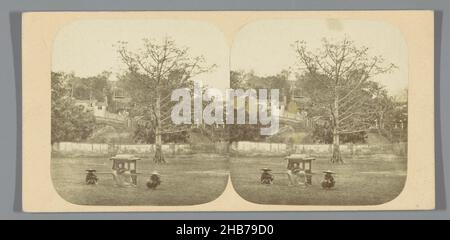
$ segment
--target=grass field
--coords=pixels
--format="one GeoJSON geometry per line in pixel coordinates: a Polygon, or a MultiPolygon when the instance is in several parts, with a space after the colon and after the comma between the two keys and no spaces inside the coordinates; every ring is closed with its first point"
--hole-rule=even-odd
{"type": "Polygon", "coordinates": [[[78,205],[102,205],[106,206],[127,205],[165,205],[165,206],[202,204],[213,200],[220,196],[225,189],[228,177],[228,162],[226,158],[218,155],[204,154],[177,156],[176,157],[166,156],[167,164],[155,164],[149,158],[138,161],[138,172],[148,173],[156,169],[162,176],[162,184],[155,190],[150,190],[144,185],[148,177],[138,177],[138,187],[123,188],[115,187],[111,175],[98,175],[99,179],[98,185],[85,185],[85,170],[91,168],[105,172],[111,171],[111,161],[106,157],[53,157],[51,167],[52,180],[57,191],[65,200],[78,205]]]}
{"type": "Polygon", "coordinates": [[[346,164],[330,164],[327,157],[318,157],[313,164],[313,185],[308,187],[288,186],[288,180],[286,174],[276,174],[274,184],[268,186],[259,184],[260,168],[269,167],[275,172],[286,172],[286,163],[282,157],[232,157],[229,162],[225,156],[209,154],[194,154],[196,155],[166,156],[168,164],[154,164],[150,158],[145,158],[138,163],[138,172],[148,173],[156,169],[162,176],[162,184],[155,190],[149,190],[145,185],[146,177],[139,177],[137,188],[125,188],[115,187],[111,175],[99,175],[99,185],[85,185],[85,169],[92,168],[102,172],[111,172],[111,161],[106,157],[53,157],[51,168],[53,183],[58,193],[66,200],[72,203],[82,205],[102,205],[106,206],[129,205],[151,205],[168,206],[201,204],[212,201],[221,195],[226,186],[228,174],[230,168],[233,186],[241,197],[251,202],[262,204],[323,205],[373,205],[385,203],[395,198],[402,191],[406,177],[406,157],[384,154],[352,156],[344,156],[346,164]],[[335,171],[336,187],[330,190],[323,190],[320,185],[323,176],[322,171],[329,169],[335,171]]]}
{"type": "Polygon", "coordinates": [[[406,157],[402,157],[386,154],[375,154],[377,155],[344,156],[345,164],[331,164],[328,157],[319,157],[313,163],[312,170],[314,174],[312,186],[305,187],[295,186],[288,186],[288,179],[286,174],[276,174],[274,184],[270,185],[262,185],[259,183],[260,175],[260,168],[265,167],[271,168],[275,172],[286,172],[286,162],[280,157],[263,157],[259,158],[253,157],[249,158],[241,157],[236,157],[231,159],[231,179],[234,187],[240,196],[250,202],[262,204],[311,205],[376,205],[384,203],[394,199],[402,191],[406,178],[406,157]],[[328,190],[322,189],[320,183],[323,178],[323,171],[328,169],[336,172],[335,178],[336,184],[335,188],[328,190]]]}

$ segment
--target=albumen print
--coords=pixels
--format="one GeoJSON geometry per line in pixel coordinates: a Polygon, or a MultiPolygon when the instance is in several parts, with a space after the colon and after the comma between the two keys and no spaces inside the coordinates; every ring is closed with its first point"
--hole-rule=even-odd
{"type": "Polygon", "coordinates": [[[318,12],[224,12],[26,13],[23,18],[23,197],[24,211],[267,211],[434,209],[433,13],[428,11],[388,11],[318,12]]]}

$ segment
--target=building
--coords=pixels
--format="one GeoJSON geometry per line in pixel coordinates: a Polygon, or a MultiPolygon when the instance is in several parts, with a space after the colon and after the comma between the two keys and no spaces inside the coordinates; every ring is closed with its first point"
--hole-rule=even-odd
{"type": "Polygon", "coordinates": [[[96,100],[95,99],[91,100],[82,100],[74,99],[75,103],[75,105],[80,106],[81,106],[87,111],[92,111],[95,117],[106,117],[107,113],[107,105],[108,107],[107,101],[103,102],[99,102],[96,100]]]}

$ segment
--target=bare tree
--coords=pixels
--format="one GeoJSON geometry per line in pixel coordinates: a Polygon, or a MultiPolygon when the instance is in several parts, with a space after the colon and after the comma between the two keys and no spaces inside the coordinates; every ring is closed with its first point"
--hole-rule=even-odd
{"type": "Polygon", "coordinates": [[[141,121],[145,122],[152,127],[155,133],[155,141],[156,149],[154,159],[155,163],[164,163],[165,161],[162,151],[162,142],[161,135],[179,132],[186,131],[186,127],[175,126],[169,122],[170,118],[170,108],[166,108],[170,103],[170,94],[173,89],[192,86],[192,78],[202,73],[210,71],[214,66],[205,66],[205,60],[203,56],[190,57],[188,47],[178,47],[172,39],[165,37],[160,43],[149,39],[143,39],[143,47],[135,51],[130,50],[126,42],[118,42],[118,52],[122,61],[127,67],[127,71],[124,75],[129,82],[129,89],[136,105],[142,114],[141,121]]]}
{"type": "Polygon", "coordinates": [[[373,125],[379,111],[376,104],[374,88],[378,85],[372,80],[374,76],[381,74],[387,73],[394,69],[396,65],[390,64],[386,64],[382,56],[369,56],[368,47],[357,47],[353,42],[346,38],[342,40],[334,42],[324,39],[321,48],[314,51],[309,50],[305,42],[301,41],[297,41],[294,46],[299,62],[305,69],[308,77],[312,78],[316,87],[316,107],[322,110],[326,119],[330,121],[333,135],[332,155],[331,162],[343,163],[340,151],[340,143],[339,136],[345,134],[356,133],[366,131],[373,125]]]}

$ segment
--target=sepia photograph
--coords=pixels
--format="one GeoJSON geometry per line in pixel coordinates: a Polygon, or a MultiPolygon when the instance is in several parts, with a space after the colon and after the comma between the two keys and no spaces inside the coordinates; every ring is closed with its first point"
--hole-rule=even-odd
{"type": "MultiPolygon", "coordinates": [[[[109,234],[119,238],[130,237],[130,233],[143,232],[151,238],[161,235],[168,239],[279,239],[317,237],[319,233],[329,238],[350,226],[344,220],[356,221],[351,228],[382,235],[397,230],[403,237],[425,232],[423,227],[406,228],[390,223],[378,227],[360,220],[431,220],[450,219],[450,190],[445,177],[450,175],[450,132],[447,127],[450,120],[450,70],[450,32],[444,27],[450,25],[450,0],[393,0],[387,1],[353,0],[340,1],[328,0],[226,1],[220,0],[146,1],[136,0],[118,1],[100,0],[80,1],[66,0],[8,1],[0,1],[2,33],[0,37],[2,122],[1,127],[0,219],[25,220],[114,220],[97,228],[90,222],[74,231],[74,223],[70,222],[70,230],[51,226],[76,238],[92,237],[88,230],[105,238],[109,234]],[[334,220],[329,227],[316,220],[334,220]],[[134,220],[152,221],[142,225],[134,220]]],[[[43,232],[43,225],[33,226],[27,223],[26,232],[43,232]]],[[[433,231],[445,229],[433,223],[433,231]]]]}
{"type": "Polygon", "coordinates": [[[434,170],[433,13],[429,11],[279,12],[174,12],[30,13],[23,16],[23,97],[23,193],[25,211],[37,212],[124,211],[312,211],[433,209],[435,202],[434,170]]]}
{"type": "Polygon", "coordinates": [[[254,22],[245,26],[236,36],[231,51],[231,84],[233,88],[278,88],[280,93],[279,130],[274,135],[262,136],[250,127],[243,129],[239,138],[232,143],[231,178],[234,187],[241,197],[252,202],[262,204],[349,205],[377,205],[390,201],[399,195],[403,188],[407,175],[408,109],[408,55],[406,43],[399,30],[383,21],[341,20],[328,18],[321,20],[271,20],[254,22]]]}
{"type": "Polygon", "coordinates": [[[59,194],[72,203],[94,205],[184,205],[204,203],[215,199],[224,191],[229,172],[233,186],[241,197],[251,202],[264,204],[327,205],[378,205],[394,199],[402,190],[407,176],[408,106],[408,78],[407,49],[402,34],[391,25],[382,22],[350,20],[324,19],[320,20],[270,20],[253,22],[243,27],[236,36],[230,50],[230,71],[226,75],[228,50],[223,37],[217,29],[204,23],[168,21],[79,21],[66,26],[59,32],[55,42],[52,65],[52,180],[59,194]],[[211,89],[222,90],[229,85],[232,93],[203,102],[211,89]],[[180,102],[182,119],[177,121],[172,113],[180,99],[187,102],[187,108],[180,102]],[[208,102],[214,107],[212,121],[205,120],[208,102]],[[262,121],[262,109],[267,109],[266,121],[262,121]],[[188,89],[187,94],[177,93],[178,89],[188,89]],[[205,85],[196,90],[196,80],[205,85]],[[267,134],[262,133],[264,128],[272,130],[267,134]],[[201,108],[195,106],[200,99],[201,108]]]}
{"type": "Polygon", "coordinates": [[[194,87],[194,80],[202,82],[207,86],[223,88],[228,86],[228,48],[221,33],[213,26],[205,22],[166,20],[88,20],[73,22],[60,30],[54,42],[51,79],[52,102],[51,109],[51,139],[52,149],[51,172],[53,184],[60,196],[71,203],[85,205],[191,205],[209,202],[217,198],[224,191],[228,178],[228,160],[220,148],[224,145],[213,139],[226,133],[221,127],[217,132],[214,126],[186,125],[173,124],[171,114],[175,102],[171,100],[173,90],[194,87]]]}

